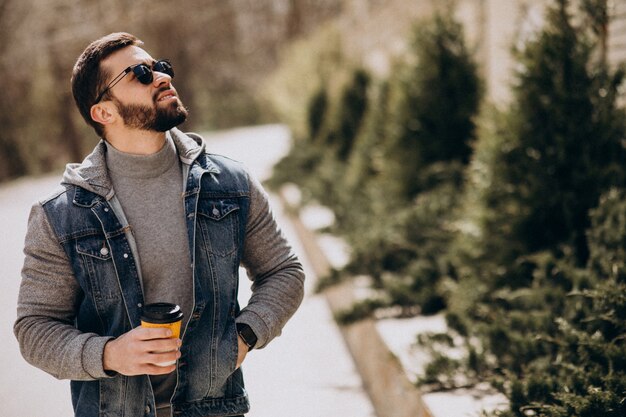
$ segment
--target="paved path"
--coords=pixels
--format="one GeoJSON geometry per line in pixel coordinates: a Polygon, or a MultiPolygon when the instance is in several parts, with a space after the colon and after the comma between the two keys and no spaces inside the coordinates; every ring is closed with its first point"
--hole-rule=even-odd
{"type": "MultiPolygon", "coordinates": [[[[315,278],[294,232],[283,214],[279,202],[272,198],[277,217],[304,264],[307,275],[307,294],[302,306],[285,328],[282,336],[276,339],[265,349],[252,352],[244,364],[247,386],[252,402],[252,410],[247,417],[322,417],[335,416],[358,417],[375,417],[373,409],[323,297],[313,294],[311,290],[315,278]]],[[[57,176],[37,179],[25,179],[0,187],[0,275],[3,289],[0,293],[0,313],[3,318],[0,329],[0,402],[3,406],[1,415],[20,417],[68,417],[72,415],[68,382],[59,381],[25,363],[19,354],[12,332],[22,259],[22,248],[28,212],[31,203],[52,188],[58,181],[57,176]]],[[[244,162],[257,177],[264,179],[270,175],[273,164],[287,151],[289,144],[288,132],[282,126],[265,126],[254,128],[239,129],[209,136],[209,147],[211,151],[229,156],[244,162]]],[[[241,281],[240,298],[243,305],[250,293],[248,281],[244,274],[241,281]]]]}

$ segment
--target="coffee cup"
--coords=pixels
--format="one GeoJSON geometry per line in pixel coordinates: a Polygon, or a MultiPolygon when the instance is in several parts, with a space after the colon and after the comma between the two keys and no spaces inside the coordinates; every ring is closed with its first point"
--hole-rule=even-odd
{"type": "MultiPolygon", "coordinates": [[[[160,302],[145,305],[142,310],[142,313],[140,318],[142,327],[149,328],[169,328],[172,332],[171,338],[180,338],[180,333],[183,316],[183,313],[179,305],[168,303],[160,302]]],[[[176,363],[176,361],[169,362],[157,363],[154,365],[166,367],[176,363]]],[[[165,352],[156,352],[160,354],[165,352]]]]}

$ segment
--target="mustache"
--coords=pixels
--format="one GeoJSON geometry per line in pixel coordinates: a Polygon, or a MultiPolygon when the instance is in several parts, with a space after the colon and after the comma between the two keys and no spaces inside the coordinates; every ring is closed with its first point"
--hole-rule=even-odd
{"type": "Polygon", "coordinates": [[[160,94],[166,91],[170,91],[174,93],[175,94],[177,94],[175,90],[170,86],[166,86],[168,87],[162,87],[157,90],[153,95],[153,102],[157,103],[156,102],[160,94]]]}

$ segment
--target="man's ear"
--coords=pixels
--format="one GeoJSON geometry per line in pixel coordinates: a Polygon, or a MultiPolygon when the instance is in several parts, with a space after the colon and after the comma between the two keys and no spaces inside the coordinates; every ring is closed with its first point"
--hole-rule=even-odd
{"type": "Polygon", "coordinates": [[[94,121],[99,123],[105,125],[112,123],[115,119],[115,113],[109,102],[102,102],[95,104],[91,107],[90,112],[91,117],[94,121]]]}

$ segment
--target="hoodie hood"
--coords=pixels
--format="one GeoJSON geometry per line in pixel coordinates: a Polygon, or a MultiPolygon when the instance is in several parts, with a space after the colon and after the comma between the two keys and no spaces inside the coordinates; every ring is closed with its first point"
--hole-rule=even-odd
{"type": "MultiPolygon", "coordinates": [[[[102,139],[90,154],[80,163],[75,163],[67,164],[61,183],[77,186],[92,192],[103,197],[108,200],[114,195],[112,184],[108,171],[106,163],[106,145],[102,139]]],[[[165,133],[173,140],[180,159],[183,164],[190,165],[205,151],[205,143],[203,138],[199,135],[192,133],[183,133],[178,128],[174,128],[165,133]]]]}

